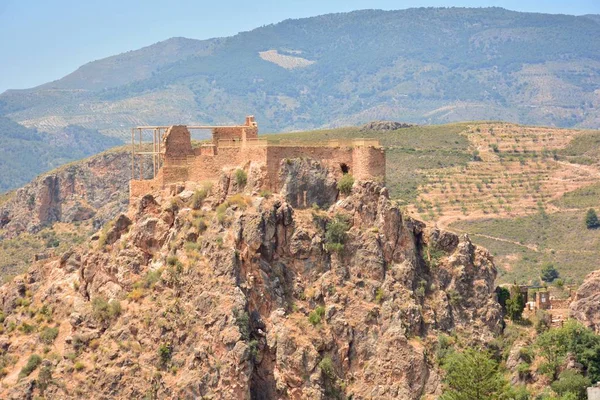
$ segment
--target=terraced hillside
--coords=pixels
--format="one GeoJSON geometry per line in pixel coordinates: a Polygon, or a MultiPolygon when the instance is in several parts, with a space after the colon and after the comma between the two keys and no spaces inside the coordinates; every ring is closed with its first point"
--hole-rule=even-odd
{"type": "MultiPolygon", "coordinates": [[[[587,273],[597,268],[600,254],[600,231],[586,229],[584,219],[586,209],[600,206],[600,132],[523,126],[513,124],[485,122],[416,127],[380,132],[350,128],[294,133],[294,140],[317,140],[364,136],[377,137],[387,149],[387,180],[393,197],[418,218],[435,222],[439,226],[461,233],[468,232],[475,242],[489,248],[497,258],[501,282],[538,282],[541,265],[553,263],[568,284],[581,282],[587,273]]],[[[290,135],[266,136],[270,140],[286,140],[290,135]]]]}

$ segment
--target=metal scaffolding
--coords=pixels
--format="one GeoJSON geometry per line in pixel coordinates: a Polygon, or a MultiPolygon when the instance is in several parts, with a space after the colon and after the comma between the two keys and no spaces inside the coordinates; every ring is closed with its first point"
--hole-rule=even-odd
{"type": "MultiPolygon", "coordinates": [[[[157,174],[164,162],[164,146],[162,146],[166,132],[170,126],[138,126],[131,129],[131,179],[136,181],[136,160],[139,167],[139,173],[138,180],[144,180],[144,170],[142,156],[152,156],[153,172],[152,178],[155,178],[157,174]],[[144,151],[144,145],[143,138],[149,130],[152,136],[151,151],[144,151]],[[138,139],[136,144],[136,130],[138,134],[138,139]]],[[[195,126],[185,126],[189,130],[211,130],[221,128],[246,128],[249,126],[241,125],[218,126],[208,125],[199,125],[195,126]]]]}

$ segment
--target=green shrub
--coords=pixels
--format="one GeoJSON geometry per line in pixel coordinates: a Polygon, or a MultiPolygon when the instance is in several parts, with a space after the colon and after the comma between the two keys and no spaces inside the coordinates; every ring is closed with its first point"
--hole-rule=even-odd
{"type": "Polygon", "coordinates": [[[600,227],[600,222],[597,215],[595,210],[591,208],[587,211],[585,219],[586,227],[589,229],[596,229],[600,227]]]}
{"type": "Polygon", "coordinates": [[[19,330],[25,334],[29,334],[35,331],[35,326],[29,324],[25,322],[24,322],[18,327],[18,331],[19,330]]]}
{"type": "Polygon", "coordinates": [[[317,308],[310,313],[308,318],[310,323],[314,326],[320,324],[325,313],[325,308],[322,306],[318,306],[317,308]]]}
{"type": "Polygon", "coordinates": [[[382,288],[378,288],[376,291],[375,299],[376,303],[380,304],[383,302],[384,298],[384,292],[382,288]]]}
{"type": "Polygon", "coordinates": [[[523,362],[524,363],[519,363],[517,366],[517,372],[520,379],[523,380],[527,379],[530,375],[531,371],[531,367],[529,363],[523,362]]]}
{"type": "Polygon", "coordinates": [[[183,265],[176,256],[171,256],[167,257],[167,264],[170,268],[173,271],[179,274],[184,271],[183,270],[183,265]]]}
{"type": "Polygon", "coordinates": [[[535,322],[534,326],[536,330],[537,333],[540,334],[546,331],[550,328],[551,322],[551,314],[544,310],[537,310],[535,316],[535,322]]]}
{"type": "Polygon", "coordinates": [[[446,293],[448,293],[449,303],[453,306],[457,306],[461,303],[463,298],[462,297],[458,291],[451,289],[446,293]]]}
{"type": "Polygon", "coordinates": [[[259,194],[260,196],[265,198],[267,199],[271,197],[272,196],[272,192],[269,190],[264,189],[266,190],[261,190],[259,194]]]}
{"type": "Polygon", "coordinates": [[[415,293],[418,297],[424,297],[426,293],[427,283],[427,281],[422,279],[418,282],[418,283],[415,293]]]}
{"type": "Polygon", "coordinates": [[[26,365],[22,368],[19,374],[20,379],[28,376],[41,364],[42,360],[40,356],[36,354],[32,354],[29,358],[26,365]]]}
{"type": "Polygon", "coordinates": [[[343,245],[346,240],[349,227],[345,217],[338,213],[326,226],[326,231],[325,238],[327,243],[326,248],[330,251],[339,251],[343,250],[343,245]]]}
{"type": "Polygon", "coordinates": [[[569,394],[575,395],[577,399],[584,400],[587,398],[586,393],[586,388],[592,385],[592,383],[590,379],[571,369],[567,369],[559,375],[559,379],[551,384],[551,388],[558,394],[562,396],[569,394]]]}
{"type": "Polygon", "coordinates": [[[349,195],[352,191],[352,188],[354,183],[354,179],[352,175],[348,174],[344,174],[337,184],[337,187],[340,192],[345,195],[349,195]]]}
{"type": "Polygon", "coordinates": [[[149,289],[153,288],[156,283],[160,280],[162,273],[162,269],[156,269],[158,270],[148,271],[142,279],[134,283],[133,288],[144,288],[149,289]]]}
{"type": "Polygon", "coordinates": [[[45,391],[52,381],[52,368],[49,366],[45,366],[40,369],[40,370],[38,374],[37,383],[42,395],[45,391]]]}
{"type": "Polygon", "coordinates": [[[259,349],[258,346],[258,341],[256,340],[250,340],[248,343],[248,347],[250,352],[250,356],[251,360],[255,361],[257,358],[259,349]]]}
{"type": "Polygon", "coordinates": [[[44,327],[40,333],[39,334],[39,338],[42,343],[49,345],[51,345],[54,341],[58,335],[59,331],[58,328],[54,327],[44,327]]]}
{"type": "Polygon", "coordinates": [[[336,376],[334,367],[333,362],[330,356],[327,355],[320,361],[318,365],[323,374],[330,379],[335,379],[336,376]]]}
{"type": "Polygon", "coordinates": [[[250,319],[249,315],[246,311],[242,310],[234,309],[233,313],[235,321],[243,340],[246,341],[250,341],[251,330],[250,319]]]}
{"type": "Polygon", "coordinates": [[[165,367],[170,361],[172,357],[172,347],[170,343],[164,343],[160,345],[158,349],[159,361],[161,367],[165,367]]]}
{"type": "Polygon", "coordinates": [[[116,300],[111,300],[109,303],[104,297],[97,297],[92,300],[92,313],[95,319],[103,323],[107,323],[113,319],[118,317],[121,313],[122,309],[121,308],[120,302],[116,300]]]}
{"type": "Polygon", "coordinates": [[[540,277],[542,281],[550,283],[554,281],[555,279],[559,278],[559,273],[556,269],[553,264],[549,263],[547,263],[542,267],[540,277]]]}
{"type": "Polygon", "coordinates": [[[192,209],[197,210],[201,208],[203,202],[206,198],[208,195],[208,190],[204,188],[200,189],[197,189],[194,193],[193,197],[192,198],[192,209]]]}
{"type": "Polygon", "coordinates": [[[192,224],[198,231],[200,233],[201,233],[205,232],[208,227],[208,226],[203,216],[198,216],[193,219],[192,224]]]}
{"type": "Polygon", "coordinates": [[[442,365],[447,355],[453,352],[454,350],[453,346],[454,342],[453,338],[440,332],[437,339],[436,350],[436,358],[438,365],[442,365]]]}
{"type": "Polygon", "coordinates": [[[568,353],[574,356],[577,362],[583,365],[584,373],[594,382],[600,380],[600,336],[597,335],[590,329],[573,320],[568,320],[562,327],[550,329],[537,337],[536,344],[538,353],[545,361],[540,365],[539,371],[548,375],[555,381],[568,353]]]}
{"type": "Polygon", "coordinates": [[[245,171],[241,169],[237,169],[235,172],[235,181],[238,187],[240,187],[240,188],[245,186],[247,182],[247,175],[245,171]]]}
{"type": "Polygon", "coordinates": [[[503,313],[506,313],[506,302],[510,297],[510,292],[507,288],[499,286],[496,288],[497,300],[500,305],[501,305],[503,313]]]}
{"type": "Polygon", "coordinates": [[[77,371],[83,371],[81,370],[85,369],[85,365],[81,362],[79,361],[74,364],[74,369],[77,371]]]}

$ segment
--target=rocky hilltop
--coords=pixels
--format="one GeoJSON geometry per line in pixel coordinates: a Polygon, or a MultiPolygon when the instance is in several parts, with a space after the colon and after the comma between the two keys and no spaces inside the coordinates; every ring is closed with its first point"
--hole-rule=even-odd
{"type": "Polygon", "coordinates": [[[438,333],[456,331],[474,342],[488,342],[501,328],[502,314],[494,294],[496,270],[489,252],[472,244],[468,237],[437,230],[405,216],[388,198],[387,189],[373,182],[356,182],[347,196],[330,189],[336,180],[323,171],[295,175],[313,184],[306,195],[322,205],[309,208],[292,207],[301,184],[289,177],[311,164],[301,160],[290,160],[281,167],[282,194],[257,193],[250,178],[245,186],[226,174],[215,187],[181,188],[174,195],[148,194],[93,236],[91,241],[55,258],[35,263],[28,272],[0,288],[3,333],[0,339],[2,376],[2,398],[31,398],[42,394],[48,398],[195,398],[256,399],[395,398],[418,399],[441,393],[440,375],[433,353],[438,333]]]}

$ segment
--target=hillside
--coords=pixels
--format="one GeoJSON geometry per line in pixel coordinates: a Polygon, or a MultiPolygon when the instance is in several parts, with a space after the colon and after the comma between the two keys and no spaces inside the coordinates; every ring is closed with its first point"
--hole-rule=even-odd
{"type": "Polygon", "coordinates": [[[142,49],[89,63],[62,79],[27,90],[10,90],[0,95],[0,114],[29,127],[51,133],[69,125],[77,125],[119,137],[127,136],[127,127],[138,124],[223,123],[240,120],[248,113],[256,115],[263,131],[270,132],[356,125],[375,119],[398,119],[419,123],[441,123],[470,120],[499,120],[536,125],[593,128],[599,124],[600,42],[588,38],[600,37],[600,27],[595,16],[576,16],[522,13],[496,8],[421,8],[396,11],[367,10],[285,21],[226,38],[206,40],[173,38],[142,49]]]}
{"type": "MultiPolygon", "coordinates": [[[[600,337],[593,332],[600,320],[597,306],[599,271],[591,274],[577,292],[571,311],[576,319],[557,324],[542,310],[513,318],[513,291],[502,299],[495,283],[497,269],[489,251],[473,244],[467,235],[457,235],[414,219],[390,200],[388,190],[375,182],[356,180],[348,192],[336,190],[336,171],[298,157],[281,162],[280,175],[284,183],[280,193],[259,192],[267,172],[263,170],[242,184],[232,178],[235,170],[225,171],[217,183],[188,182],[179,193],[166,191],[148,193],[125,208],[98,232],[72,245],[70,249],[31,263],[27,271],[0,285],[0,397],[8,399],[163,398],[346,400],[362,398],[432,400],[457,393],[485,393],[489,398],[528,399],[585,399],[585,388],[600,378],[600,337]],[[307,197],[323,199],[322,207],[294,208],[299,186],[306,189],[307,197]]],[[[120,154],[118,150],[90,160],[76,174],[97,173],[100,164],[120,154]]],[[[251,163],[239,169],[261,171],[251,163]]]]}
{"type": "Polygon", "coordinates": [[[122,143],[120,139],[105,136],[94,130],[72,125],[61,127],[52,136],[33,128],[26,128],[5,117],[0,117],[0,193],[22,186],[43,172],[50,170],[68,162],[90,156],[122,143]]]}
{"type": "MultiPolygon", "coordinates": [[[[120,398],[322,399],[377,398],[432,399],[441,392],[439,359],[436,353],[437,334],[452,332],[464,339],[463,346],[487,344],[501,329],[502,312],[494,293],[495,268],[487,251],[473,246],[468,239],[434,229],[404,216],[387,198],[387,191],[373,182],[357,182],[349,195],[338,200],[338,192],[328,193],[324,209],[293,209],[286,195],[250,196],[257,188],[221,182],[206,190],[199,202],[185,191],[175,196],[147,194],[96,235],[63,255],[33,264],[29,272],[0,287],[0,342],[5,350],[0,356],[0,397],[13,399],[40,396],[48,398],[120,398]]],[[[297,158],[291,172],[314,167],[297,158]]],[[[318,183],[309,190],[320,191],[318,183]]]]}

